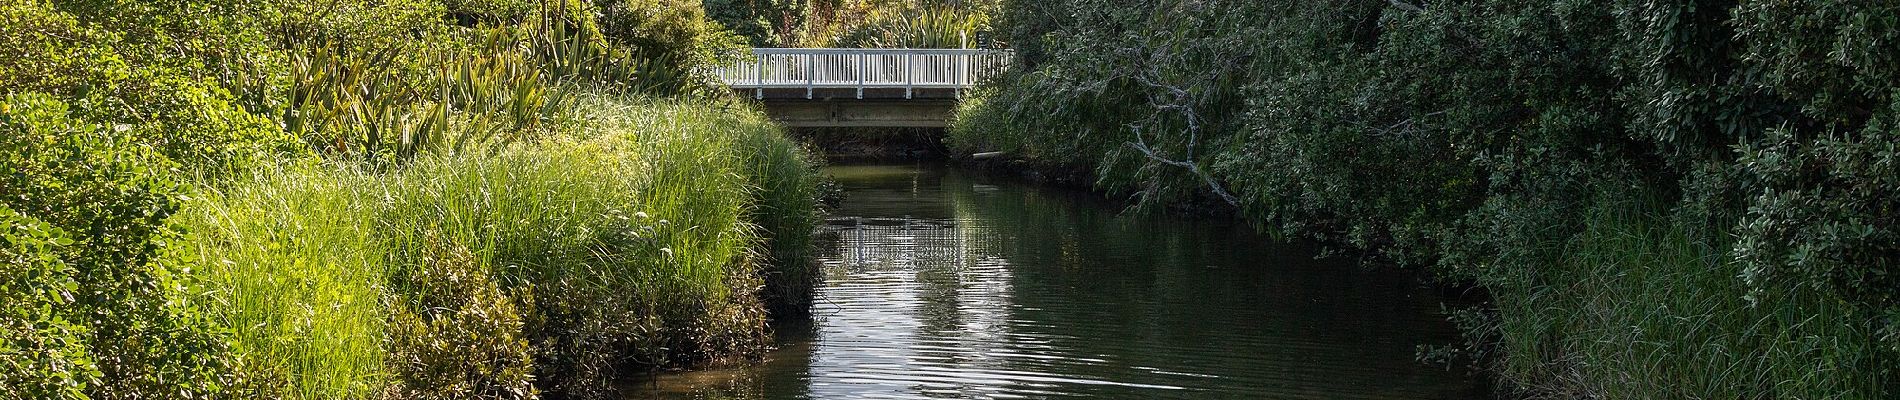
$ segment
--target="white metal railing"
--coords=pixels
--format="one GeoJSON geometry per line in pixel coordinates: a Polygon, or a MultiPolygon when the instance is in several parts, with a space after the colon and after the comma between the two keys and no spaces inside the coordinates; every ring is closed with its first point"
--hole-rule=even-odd
{"type": "Polygon", "coordinates": [[[1014,53],[1008,50],[968,49],[850,49],[828,48],[755,48],[748,53],[735,55],[714,69],[715,75],[734,89],[754,89],[757,96],[762,97],[765,88],[805,88],[808,99],[816,88],[855,88],[860,99],[867,88],[905,88],[907,99],[918,88],[968,89],[978,81],[1005,71],[1014,53]]]}

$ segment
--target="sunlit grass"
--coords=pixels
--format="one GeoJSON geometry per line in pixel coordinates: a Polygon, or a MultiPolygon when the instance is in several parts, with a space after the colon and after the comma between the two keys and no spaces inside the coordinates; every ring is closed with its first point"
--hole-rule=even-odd
{"type": "Polygon", "coordinates": [[[494,153],[443,152],[424,155],[392,170],[369,172],[349,164],[316,162],[274,166],[192,200],[179,220],[192,232],[184,246],[209,269],[198,272],[223,301],[212,310],[234,331],[243,367],[288,380],[292,394],[306,398],[366,398],[391,385],[382,367],[388,350],[382,345],[387,309],[407,289],[394,282],[423,262],[438,239],[469,250],[526,312],[525,334],[536,350],[540,383],[559,391],[603,391],[608,371],[698,362],[755,350],[766,340],[762,303],[757,294],[764,275],[810,277],[805,251],[813,221],[812,172],[798,148],[758,114],[699,102],[627,99],[588,95],[578,100],[570,123],[561,134],[507,146],[494,153]]]}
{"type": "Polygon", "coordinates": [[[382,249],[368,227],[381,206],[374,201],[379,190],[373,178],[344,168],[310,165],[290,165],[257,170],[252,180],[222,190],[208,189],[176,218],[188,227],[190,235],[185,245],[205,269],[196,273],[205,278],[216,304],[211,308],[237,334],[234,343],[243,368],[290,380],[293,392],[303,398],[361,397],[375,391],[383,360],[380,348],[384,312],[381,287],[387,268],[382,249]]]}

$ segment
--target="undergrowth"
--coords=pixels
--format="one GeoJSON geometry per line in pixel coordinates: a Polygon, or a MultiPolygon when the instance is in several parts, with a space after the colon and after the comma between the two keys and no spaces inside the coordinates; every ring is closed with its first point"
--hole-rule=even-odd
{"type": "Polygon", "coordinates": [[[1871,329],[1854,322],[1864,317],[1807,288],[1796,288],[1750,297],[1750,288],[1735,278],[1743,267],[1728,255],[1720,232],[1698,232],[1667,216],[1668,208],[1653,201],[1605,200],[1587,210],[1583,231],[1560,249],[1565,256],[1551,261],[1549,268],[1512,271],[1489,282],[1497,313],[1473,329],[1497,341],[1497,367],[1513,387],[1526,389],[1540,398],[1862,398],[1881,391],[1887,380],[1876,373],[1886,368],[1871,329]]]}
{"type": "MultiPolygon", "coordinates": [[[[591,96],[580,103],[574,134],[510,146],[496,153],[424,156],[385,174],[329,163],[292,164],[266,170],[232,189],[210,192],[187,206],[182,223],[195,234],[186,245],[206,269],[207,291],[230,292],[225,315],[238,333],[237,348],[255,351],[245,366],[291,381],[298,397],[364,397],[395,385],[405,392],[523,395],[541,390],[574,398],[610,394],[613,380],[626,373],[671,366],[688,366],[759,349],[767,340],[760,292],[763,276],[810,276],[800,253],[812,224],[809,189],[765,189],[780,184],[810,181],[812,172],[797,147],[756,114],[726,114],[706,104],[591,96]],[[412,341],[435,337],[454,349],[415,345],[412,341]],[[521,368],[532,354],[532,374],[521,368]]],[[[798,289],[767,289],[767,294],[796,293],[798,289]]]]}

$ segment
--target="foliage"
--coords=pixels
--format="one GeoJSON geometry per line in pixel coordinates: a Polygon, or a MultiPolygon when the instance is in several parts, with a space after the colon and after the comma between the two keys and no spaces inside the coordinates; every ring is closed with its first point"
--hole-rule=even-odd
{"type": "Polygon", "coordinates": [[[376,187],[361,183],[367,172],[339,167],[336,174],[305,173],[319,166],[290,163],[282,167],[260,168],[234,179],[228,187],[202,189],[174,220],[193,233],[175,246],[180,263],[199,266],[193,275],[200,287],[193,291],[218,293],[219,303],[207,310],[232,331],[232,345],[242,356],[233,367],[254,376],[267,376],[284,383],[270,393],[274,397],[329,398],[367,397],[383,390],[386,358],[383,344],[387,311],[383,291],[387,267],[364,218],[376,203],[367,198],[376,187]]]}
{"type": "Polygon", "coordinates": [[[712,62],[715,56],[740,47],[739,38],[708,18],[705,10],[697,0],[593,0],[594,8],[600,12],[598,23],[601,33],[611,42],[631,49],[634,56],[676,62],[671,70],[712,62]]]}
{"type": "Polygon", "coordinates": [[[758,288],[766,248],[800,272],[800,235],[755,236],[752,219],[775,229],[809,230],[811,206],[799,188],[758,189],[760,184],[810,181],[802,156],[758,117],[705,101],[662,106],[616,106],[577,112],[581,94],[716,96],[698,64],[731,47],[731,38],[676,2],[527,2],[503,0],[82,1],[8,0],[0,4],[0,195],[0,384],[0,397],[106,398],[535,396],[544,386],[566,395],[605,392],[604,382],[559,383],[566,358],[594,351],[593,376],[747,353],[764,340],[758,288]],[[572,211],[533,196],[561,192],[600,206],[625,207],[652,191],[670,193],[686,224],[671,248],[695,260],[661,263],[648,247],[596,248],[586,232],[629,232],[604,211],[558,231],[511,226],[512,265],[494,262],[495,237],[475,233],[485,225],[411,226],[448,208],[472,217],[492,216],[492,204],[426,202],[496,192],[520,194],[505,204],[556,217],[572,211]],[[559,285],[502,273],[527,263],[549,268],[596,255],[614,271],[558,277],[559,285]],[[545,314],[533,289],[545,284],[619,298],[595,303],[583,297],[545,314]],[[596,112],[693,114],[631,129],[595,125],[596,112]],[[650,192],[584,191],[650,184],[649,172],[680,172],[650,192]],[[599,341],[568,325],[629,334],[624,342],[599,341]],[[636,283],[667,288],[635,296],[608,289],[636,283]],[[522,185],[509,173],[556,177],[549,186],[522,185]],[[587,155],[586,163],[548,162],[571,150],[587,155]],[[543,243],[569,239],[549,257],[543,243]],[[446,178],[463,178],[459,186],[429,186],[446,178]],[[560,342],[574,353],[540,353],[560,342]],[[625,185],[594,185],[583,178],[622,181],[625,185]]]}
{"type": "Polygon", "coordinates": [[[966,39],[974,42],[976,33],[987,28],[988,18],[998,6],[996,1],[878,0],[704,0],[706,14],[755,47],[922,48],[955,48],[963,46],[966,39]]]}
{"type": "MultiPolygon", "coordinates": [[[[284,115],[286,130],[314,143],[329,152],[357,155],[370,160],[410,158],[425,149],[441,149],[452,152],[481,151],[480,146],[505,145],[537,134],[561,109],[566,91],[550,87],[543,73],[521,54],[507,51],[432,51],[426,47],[401,46],[370,54],[343,53],[321,48],[291,59],[290,108],[284,115]],[[420,59],[437,68],[438,73],[427,76],[422,84],[407,82],[413,75],[389,68],[401,59],[420,59]]],[[[495,31],[485,40],[490,48],[504,46],[503,32],[495,31]]]]}
{"type": "MultiPolygon", "coordinates": [[[[813,233],[821,221],[817,211],[820,198],[820,175],[814,168],[813,161],[801,146],[782,135],[751,134],[737,139],[738,152],[744,157],[742,173],[747,179],[747,185],[755,190],[756,200],[747,206],[745,219],[756,226],[756,232],[764,243],[757,252],[762,264],[771,267],[763,273],[762,299],[769,311],[778,316],[797,316],[809,312],[815,287],[821,279],[816,261],[813,233]]],[[[735,128],[753,131],[778,130],[764,120],[747,120],[735,128]]]]}
{"type": "Polygon", "coordinates": [[[1430,266],[1447,279],[1470,280],[1492,289],[1501,314],[1492,328],[1505,345],[1504,380],[1533,389],[1581,390],[1571,395],[1622,397],[1721,397],[1730,390],[1802,398],[1879,397],[1894,390],[1895,274],[1893,92],[1896,76],[1889,45],[1900,10],[1885,5],[1764,1],[1470,2],[1153,2],[1072,0],[1004,3],[998,23],[1024,66],[960,109],[950,140],[962,152],[1000,151],[1050,166],[1088,169],[1103,188],[1150,206],[1202,201],[1225,203],[1266,228],[1374,249],[1395,262],[1430,266]],[[1611,376],[1621,358],[1578,340],[1640,340],[1607,334],[1627,318],[1646,320],[1698,317],[1715,336],[1676,335],[1656,351],[1702,365],[1752,364],[1756,375],[1684,367],[1645,376],[1697,383],[1676,390],[1611,376]],[[1632,250],[1630,254],[1578,253],[1574,246],[1620,231],[1624,220],[1594,217],[1655,205],[1604,199],[1608,193],[1655,195],[1664,210],[1643,218],[1641,234],[1688,237],[1661,241],[1699,249],[1698,261],[1632,250]],[[1829,375],[1811,375],[1803,359],[1782,354],[1830,357],[1864,367],[1829,375]],[[1628,302],[1593,302],[1554,290],[1579,284],[1628,302]],[[1638,311],[1691,302],[1716,307],[1705,315],[1638,311]],[[1673,288],[1623,278],[1642,267],[1673,288]],[[1576,308],[1616,318],[1602,319],[1558,312],[1576,308]],[[1532,340],[1572,344],[1558,347],[1517,347],[1532,340]],[[1695,347],[1728,349],[1726,355],[1687,351],[1695,347]],[[1792,315],[1813,315],[1808,323],[1779,320],[1792,315]]]}
{"type": "Polygon", "coordinates": [[[1500,376],[1513,386],[1551,397],[1652,398],[1880,398],[1885,365],[1868,326],[1848,323],[1854,311],[1808,290],[1761,294],[1753,304],[1744,298],[1751,290],[1748,284],[1735,278],[1742,266],[1721,250],[1721,235],[1706,236],[1667,220],[1667,203],[1617,197],[1602,199],[1584,209],[1585,229],[1561,246],[1570,256],[1541,271],[1515,270],[1500,273],[1564,283],[1520,286],[1494,285],[1501,317],[1497,321],[1500,376]]]}
{"type": "Polygon", "coordinates": [[[0,106],[0,171],[0,206],[7,210],[6,281],[6,305],[7,353],[46,350],[24,359],[7,358],[9,379],[23,379],[18,387],[38,395],[66,397],[205,397],[240,386],[224,366],[226,347],[199,309],[201,300],[185,291],[180,268],[160,261],[157,255],[180,234],[166,220],[177,208],[174,198],[180,187],[160,176],[166,160],[137,139],[148,136],[78,120],[66,105],[45,95],[10,95],[0,106]]]}
{"type": "Polygon", "coordinates": [[[533,357],[527,342],[521,336],[523,317],[508,294],[502,292],[490,275],[490,267],[481,265],[468,249],[447,243],[431,242],[420,265],[396,283],[398,296],[406,297],[390,314],[387,348],[400,397],[424,399],[509,399],[534,398],[537,394],[532,384],[533,357]]]}
{"type": "Polygon", "coordinates": [[[831,24],[812,27],[805,40],[806,45],[816,47],[856,48],[961,48],[972,44],[975,33],[986,27],[986,13],[961,7],[900,5],[892,7],[860,9],[858,15],[835,19],[831,24]]]}
{"type": "Polygon", "coordinates": [[[115,10],[105,5],[73,3],[66,11],[36,0],[21,0],[0,7],[0,40],[10,44],[0,53],[0,94],[44,93],[71,105],[74,119],[125,129],[121,134],[187,167],[221,170],[238,169],[269,153],[295,152],[295,141],[274,128],[269,120],[247,112],[225,88],[199,78],[208,72],[205,66],[231,57],[207,42],[228,43],[239,50],[246,47],[245,39],[228,32],[234,28],[216,21],[198,21],[179,17],[193,12],[212,12],[198,7],[219,8],[216,4],[181,5],[171,9],[150,4],[115,10]],[[195,63],[178,55],[193,55],[203,57],[195,63]],[[75,15],[89,17],[82,22],[75,15]]]}
{"type": "Polygon", "coordinates": [[[237,346],[258,355],[246,369],[272,371],[298,384],[293,392],[303,397],[363,397],[387,389],[416,396],[529,396],[536,390],[561,397],[598,397],[612,394],[611,378],[627,371],[687,365],[755,350],[765,342],[760,275],[811,276],[810,260],[802,259],[812,226],[810,186],[773,187],[766,184],[810,182],[814,175],[795,146],[758,115],[727,115],[705,104],[590,96],[579,98],[555,136],[500,147],[492,153],[426,153],[385,173],[337,163],[304,163],[261,170],[251,181],[205,195],[186,209],[182,223],[198,233],[184,243],[207,269],[208,290],[229,293],[230,305],[221,309],[237,331],[237,346]],[[532,354],[531,374],[515,362],[520,354],[532,354]],[[762,271],[766,255],[777,256],[778,271],[762,271]],[[530,374],[532,389],[517,384],[530,374]]]}
{"type": "MultiPolygon", "coordinates": [[[[1841,299],[1868,308],[1885,325],[1880,334],[1890,358],[1900,354],[1900,246],[1900,211],[1895,204],[1900,195],[1900,150],[1900,98],[1891,88],[1900,87],[1900,64],[1876,61],[1900,56],[1900,49],[1878,44],[1900,37],[1900,6],[1814,2],[1743,1],[1733,11],[1743,58],[1759,76],[1759,84],[1801,111],[1797,117],[1763,130],[1760,139],[1741,146],[1737,163],[1747,212],[1737,224],[1738,239],[1732,254],[1746,266],[1741,275],[1754,289],[1755,296],[1805,287],[1839,295],[1841,299]]],[[[1891,377],[1900,367],[1890,364],[1882,366],[1891,377]]]]}
{"type": "Polygon", "coordinates": [[[343,39],[305,46],[306,50],[290,56],[288,102],[280,112],[287,130],[327,152],[375,161],[409,159],[422,150],[436,149],[453,152],[479,152],[547,133],[547,127],[578,91],[702,95],[713,93],[708,78],[695,72],[715,54],[730,48],[729,39],[690,9],[654,14],[658,4],[599,3],[559,3],[544,4],[533,20],[512,25],[445,31],[440,27],[418,33],[424,40],[343,39]],[[602,19],[589,18],[598,9],[602,19]]]}
{"type": "Polygon", "coordinates": [[[68,320],[56,309],[69,306],[78,287],[73,269],[62,261],[54,251],[58,247],[73,244],[63,231],[44,222],[17,213],[8,207],[0,206],[0,238],[5,246],[0,248],[0,288],[0,328],[7,342],[0,343],[0,379],[0,395],[9,398],[83,399],[87,389],[96,383],[101,374],[86,346],[87,327],[68,320]]]}
{"type": "MultiPolygon", "coordinates": [[[[1900,109],[1890,109],[1857,134],[1822,136],[1802,144],[1787,128],[1770,130],[1762,144],[1743,148],[1740,168],[1745,176],[1756,177],[1747,212],[1738,225],[1738,240],[1732,252],[1745,268],[1738,274],[1753,288],[1748,298],[1759,302],[1785,291],[1829,293],[1879,314],[1880,336],[1890,352],[1900,350],[1900,289],[1900,228],[1900,211],[1893,201],[1900,196],[1900,138],[1890,119],[1900,115],[1900,109]]],[[[1888,364],[1889,372],[1900,368],[1888,364]]]]}
{"type": "Polygon", "coordinates": [[[454,20],[457,25],[464,26],[489,25],[505,25],[518,24],[531,18],[548,3],[528,0],[444,0],[443,5],[448,17],[454,20]]]}
{"type": "Polygon", "coordinates": [[[808,1],[798,0],[702,0],[702,5],[709,19],[717,22],[734,34],[740,36],[752,47],[788,47],[795,42],[794,27],[803,26],[805,22],[808,1]]]}

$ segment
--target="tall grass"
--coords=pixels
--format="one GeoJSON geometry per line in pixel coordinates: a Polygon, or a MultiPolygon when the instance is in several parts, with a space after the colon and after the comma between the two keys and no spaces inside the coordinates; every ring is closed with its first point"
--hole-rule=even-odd
{"type": "Polygon", "coordinates": [[[191,232],[182,246],[208,287],[201,290],[217,301],[209,307],[236,334],[233,343],[241,367],[254,375],[286,380],[288,392],[302,398],[361,398],[380,390],[383,358],[381,346],[385,309],[381,292],[388,263],[369,225],[378,212],[378,186],[372,177],[343,167],[300,164],[255,170],[250,180],[224,189],[206,189],[176,216],[191,232]]]}
{"type": "Polygon", "coordinates": [[[780,268],[772,276],[811,276],[803,251],[813,222],[812,173],[801,152],[774,127],[754,113],[723,110],[702,102],[628,99],[589,95],[576,98],[574,117],[557,135],[505,146],[495,153],[429,153],[391,171],[371,172],[333,164],[301,164],[261,170],[254,179],[194,200],[180,219],[194,232],[187,246],[212,269],[202,272],[213,290],[230,292],[229,303],[216,307],[236,332],[246,367],[273,372],[291,382],[298,397],[364,397],[388,387],[416,384],[396,381],[381,366],[396,350],[380,344],[392,307],[429,307],[416,302],[420,267],[444,258],[466,258],[491,277],[513,310],[521,310],[520,334],[533,346],[536,388],[565,395],[584,396],[608,392],[611,378],[628,371],[703,362],[755,350],[765,343],[764,309],[758,292],[769,260],[780,268]],[[467,257],[441,253],[445,249],[465,249],[467,257]]]}
{"type": "Polygon", "coordinates": [[[1748,287],[1739,279],[1740,267],[1729,257],[1722,238],[1695,233],[1667,217],[1664,206],[1639,202],[1611,201],[1596,205],[1586,218],[1585,230],[1564,248],[1564,257],[1543,269],[1519,271],[1492,288],[1500,311],[1495,328],[1502,345],[1501,377],[1540,396],[1559,398],[1601,398],[1846,399],[1877,398],[1894,377],[1880,377],[1877,343],[1863,316],[1848,315],[1851,309],[1825,300],[1811,289],[1794,287],[1751,300],[1748,287]]]}

